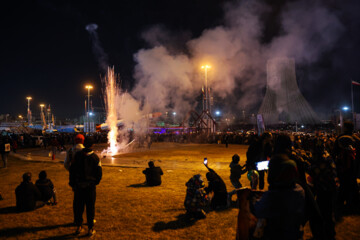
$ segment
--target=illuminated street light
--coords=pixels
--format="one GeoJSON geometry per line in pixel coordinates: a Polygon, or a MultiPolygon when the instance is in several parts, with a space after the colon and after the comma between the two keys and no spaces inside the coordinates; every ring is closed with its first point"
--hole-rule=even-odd
{"type": "Polygon", "coordinates": [[[87,130],[90,131],[90,117],[92,114],[90,116],[90,90],[94,88],[93,87],[92,85],[86,85],[85,87],[88,91],[88,99],[87,106],[88,104],[87,109],[87,123],[88,125],[87,130]]]}
{"type": "Polygon", "coordinates": [[[41,104],[39,105],[41,109],[41,110],[40,114],[42,122],[43,122],[43,129],[47,128],[46,127],[46,122],[45,115],[43,110],[45,106],[45,104],[41,104]]]}
{"type": "Polygon", "coordinates": [[[221,112],[220,114],[220,111],[217,111],[215,112],[216,116],[220,116],[221,112]]]}
{"type": "Polygon", "coordinates": [[[205,103],[203,107],[204,109],[202,110],[206,111],[210,111],[210,106],[209,108],[210,103],[209,99],[208,84],[207,73],[209,68],[210,70],[211,66],[207,65],[200,66],[202,67],[200,68],[204,69],[205,75],[205,100],[204,104],[205,103]]]}
{"type": "Polygon", "coordinates": [[[31,125],[31,116],[32,118],[31,113],[30,106],[30,102],[32,99],[33,98],[29,96],[25,98],[28,100],[27,116],[28,118],[28,124],[31,125]]]}
{"type": "Polygon", "coordinates": [[[345,106],[340,109],[335,109],[335,113],[336,112],[338,111],[340,115],[340,122],[339,124],[341,128],[341,132],[343,132],[343,116],[342,111],[348,111],[350,108],[346,106],[345,106]]]}

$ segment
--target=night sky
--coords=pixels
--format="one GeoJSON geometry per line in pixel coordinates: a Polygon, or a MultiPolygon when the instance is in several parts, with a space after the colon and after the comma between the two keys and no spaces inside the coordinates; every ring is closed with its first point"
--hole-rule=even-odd
{"type": "MultiPolygon", "coordinates": [[[[2,28],[0,77],[1,81],[0,114],[26,115],[26,96],[33,96],[32,107],[33,114],[39,114],[39,103],[50,104],[57,118],[61,119],[78,117],[84,113],[84,100],[87,93],[84,87],[86,83],[91,83],[96,88],[92,92],[94,96],[93,103],[95,107],[103,107],[100,75],[103,73],[93,52],[89,33],[84,29],[88,23],[96,23],[99,27],[97,31],[101,45],[108,58],[108,62],[120,76],[123,88],[131,91],[137,83],[134,74],[135,61],[134,56],[139,50],[153,47],[143,39],[142,34],[156,25],[168,30],[174,37],[171,46],[178,51],[188,54],[185,42],[198,37],[206,30],[224,24],[224,5],[235,1],[210,1],[200,0],[184,1],[166,0],[142,1],[138,0],[108,1],[73,1],[67,0],[61,1],[13,1],[2,6],[1,15],[2,28]]],[[[351,106],[350,89],[351,79],[360,82],[359,51],[360,8],[358,0],[350,1],[323,1],[322,5],[336,16],[344,28],[332,45],[320,54],[317,60],[309,64],[297,64],[297,78],[299,86],[305,97],[317,112],[327,114],[345,104],[351,106]]],[[[263,28],[259,41],[265,45],[283,33],[280,18],[286,3],[298,1],[261,1],[261,3],[267,4],[268,10],[260,17],[263,28]]],[[[360,89],[355,89],[355,110],[360,112],[360,89]]],[[[250,110],[255,112],[260,102],[250,110]]]]}

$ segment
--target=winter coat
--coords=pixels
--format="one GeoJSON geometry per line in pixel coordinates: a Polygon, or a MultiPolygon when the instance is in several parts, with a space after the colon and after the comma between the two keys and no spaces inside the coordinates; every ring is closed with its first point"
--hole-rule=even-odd
{"type": "Polygon", "coordinates": [[[148,186],[156,186],[161,185],[161,175],[163,175],[163,172],[161,168],[159,167],[149,167],[151,168],[147,168],[143,171],[143,175],[144,173],[146,177],[146,182],[148,186]]]}
{"type": "Polygon", "coordinates": [[[16,206],[19,211],[27,211],[34,210],[36,205],[36,201],[41,199],[41,194],[37,187],[31,182],[23,182],[15,189],[16,199],[16,206]]]}
{"type": "Polygon", "coordinates": [[[102,169],[100,160],[98,156],[90,149],[86,148],[76,153],[73,164],[70,167],[70,171],[69,177],[70,179],[69,184],[73,189],[78,187],[83,188],[97,185],[100,183],[102,176],[102,169]]]}

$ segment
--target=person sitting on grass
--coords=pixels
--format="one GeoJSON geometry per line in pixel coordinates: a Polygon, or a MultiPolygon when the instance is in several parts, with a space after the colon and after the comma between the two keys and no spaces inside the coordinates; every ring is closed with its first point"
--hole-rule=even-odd
{"type": "Polygon", "coordinates": [[[147,168],[143,171],[143,175],[144,173],[146,177],[146,184],[149,186],[157,186],[161,185],[161,175],[163,175],[163,172],[161,168],[159,167],[155,167],[155,166],[153,161],[149,161],[148,164],[149,168],[147,168]]]}
{"type": "Polygon", "coordinates": [[[47,178],[47,174],[44,170],[39,173],[39,178],[36,182],[35,184],[41,193],[41,200],[47,204],[51,204],[56,205],[57,204],[56,195],[56,191],[53,184],[51,180],[47,178]],[[53,198],[53,202],[51,203],[51,198],[53,198]]]}
{"type": "Polygon", "coordinates": [[[220,176],[212,169],[208,167],[207,163],[204,164],[210,172],[206,173],[206,177],[208,181],[208,187],[205,188],[206,193],[208,194],[212,192],[213,193],[213,197],[211,199],[211,207],[213,210],[226,208],[228,204],[228,195],[225,183],[224,182],[220,176]]]}
{"type": "Polygon", "coordinates": [[[30,211],[43,206],[45,204],[40,200],[41,198],[41,194],[37,187],[31,182],[31,172],[27,172],[23,174],[23,182],[15,189],[16,199],[16,206],[19,212],[20,211],[30,211]]]}
{"type": "Polygon", "coordinates": [[[201,219],[206,218],[206,214],[204,210],[208,205],[209,201],[208,202],[208,197],[204,190],[205,185],[200,174],[196,174],[198,175],[195,175],[191,178],[189,180],[186,184],[187,189],[184,204],[186,211],[187,216],[190,218],[201,219]]]}

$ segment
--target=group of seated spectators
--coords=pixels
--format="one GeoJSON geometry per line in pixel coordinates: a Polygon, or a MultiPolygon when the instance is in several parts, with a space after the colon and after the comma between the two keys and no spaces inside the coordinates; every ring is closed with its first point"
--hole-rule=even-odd
{"type": "Polygon", "coordinates": [[[48,204],[56,205],[57,203],[56,195],[56,191],[53,184],[51,180],[47,178],[47,174],[46,171],[41,171],[39,174],[39,178],[34,185],[32,182],[32,175],[29,171],[23,174],[23,180],[19,186],[15,189],[16,199],[16,206],[18,211],[30,211],[43,206],[43,205],[48,204]]]}

